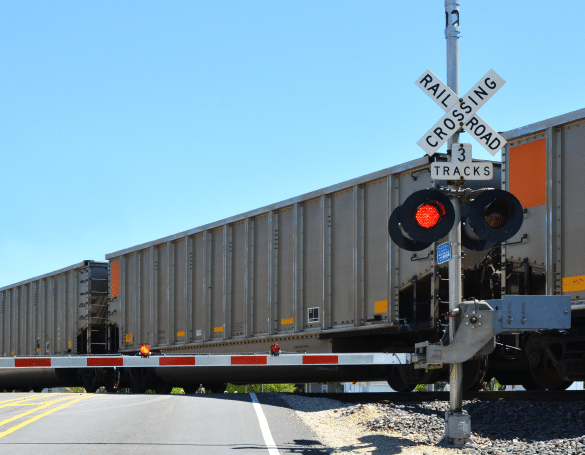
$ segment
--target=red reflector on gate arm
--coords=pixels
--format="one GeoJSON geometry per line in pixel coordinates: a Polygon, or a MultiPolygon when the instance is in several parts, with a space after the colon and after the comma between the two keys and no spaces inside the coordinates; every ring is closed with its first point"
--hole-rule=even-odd
{"type": "Polygon", "coordinates": [[[123,367],[123,358],[87,358],[87,366],[95,367],[102,366],[123,367]]]}
{"type": "Polygon", "coordinates": [[[33,359],[15,359],[15,367],[51,367],[51,358],[35,358],[33,359]]]}
{"type": "Polygon", "coordinates": [[[159,357],[159,365],[162,366],[185,365],[190,366],[195,366],[195,357],[179,357],[175,358],[171,357],[159,357]]]}
{"type": "Polygon", "coordinates": [[[303,365],[314,364],[338,364],[338,355],[308,355],[303,357],[303,365]]]}
{"type": "Polygon", "coordinates": [[[267,356],[231,356],[231,365],[263,365],[267,364],[267,356]]]}

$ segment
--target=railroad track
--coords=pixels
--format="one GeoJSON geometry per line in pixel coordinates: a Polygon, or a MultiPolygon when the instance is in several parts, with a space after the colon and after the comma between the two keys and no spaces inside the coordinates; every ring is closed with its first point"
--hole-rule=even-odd
{"type": "MultiPolygon", "coordinates": [[[[373,402],[379,402],[383,401],[394,402],[439,401],[449,401],[449,392],[412,392],[408,393],[394,392],[389,392],[381,393],[378,392],[374,393],[303,393],[299,395],[310,397],[322,397],[350,403],[373,402]]],[[[463,392],[463,400],[501,401],[585,401],[585,391],[482,391],[478,392],[463,392]]]]}

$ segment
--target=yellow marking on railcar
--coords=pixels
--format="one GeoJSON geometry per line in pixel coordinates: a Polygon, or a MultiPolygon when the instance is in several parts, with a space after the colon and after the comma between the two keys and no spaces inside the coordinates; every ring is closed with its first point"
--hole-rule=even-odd
{"type": "Polygon", "coordinates": [[[221,327],[214,327],[214,331],[215,333],[219,332],[223,332],[224,328],[223,330],[223,326],[219,326],[221,327]]]}
{"type": "Polygon", "coordinates": [[[374,313],[386,313],[388,310],[388,300],[383,300],[381,301],[376,301],[374,304],[374,313]]]}
{"type": "Polygon", "coordinates": [[[281,325],[286,325],[293,324],[294,318],[289,318],[285,319],[281,319],[281,325]]]}
{"type": "Polygon", "coordinates": [[[562,292],[572,292],[585,290],[585,275],[580,275],[582,276],[578,276],[568,277],[562,278],[562,292]]]}

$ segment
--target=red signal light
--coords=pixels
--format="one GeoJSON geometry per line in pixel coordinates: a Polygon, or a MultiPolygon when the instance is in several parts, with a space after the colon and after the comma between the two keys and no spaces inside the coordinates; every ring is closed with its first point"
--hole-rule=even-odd
{"type": "Polygon", "coordinates": [[[140,350],[141,357],[142,356],[146,356],[150,355],[151,351],[148,345],[141,345],[140,350]]]}
{"type": "Polygon", "coordinates": [[[431,229],[435,227],[440,221],[442,216],[445,215],[445,207],[440,203],[436,201],[432,201],[421,205],[417,210],[415,214],[415,218],[418,224],[422,227],[427,229],[431,229]]]}

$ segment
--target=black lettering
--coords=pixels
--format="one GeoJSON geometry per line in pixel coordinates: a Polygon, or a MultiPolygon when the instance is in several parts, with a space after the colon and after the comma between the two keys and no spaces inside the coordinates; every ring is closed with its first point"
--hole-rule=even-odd
{"type": "Polygon", "coordinates": [[[465,166],[464,168],[464,172],[465,176],[469,176],[470,174],[471,173],[467,171],[470,171],[470,167],[469,166],[465,166]]]}
{"type": "MultiPolygon", "coordinates": [[[[441,104],[448,108],[450,106],[447,104],[444,103],[449,99],[449,97],[452,95],[448,94],[441,102],[441,104]]],[[[442,96],[442,93],[441,94],[442,96]]]]}
{"type": "Polygon", "coordinates": [[[473,117],[472,118],[471,117],[467,123],[466,122],[466,127],[471,124],[471,126],[469,129],[469,130],[473,130],[473,127],[479,124],[479,122],[477,118],[473,117]]]}
{"type": "Polygon", "coordinates": [[[439,88],[439,84],[438,83],[433,86],[427,89],[428,91],[432,91],[435,96],[436,96],[438,88],[439,88]]]}
{"type": "Polygon", "coordinates": [[[479,138],[482,140],[486,139],[485,140],[486,145],[489,145],[489,141],[491,140],[492,133],[490,132],[479,138]]]}
{"type": "Polygon", "coordinates": [[[488,88],[493,90],[497,85],[495,81],[494,81],[490,78],[486,78],[485,81],[485,83],[488,88]],[[487,81],[492,81],[492,83],[491,84],[487,81]]]}
{"type": "Polygon", "coordinates": [[[448,166],[444,166],[443,169],[443,176],[449,176],[450,174],[450,170],[448,166]]]}
{"type": "Polygon", "coordinates": [[[474,90],[474,94],[476,95],[482,100],[484,99],[482,95],[488,96],[487,95],[489,94],[480,86],[478,86],[478,89],[474,90]]]}
{"type": "Polygon", "coordinates": [[[490,149],[495,150],[496,150],[499,148],[500,144],[500,141],[496,136],[491,142],[489,145],[490,149]],[[495,145],[493,144],[496,143],[495,145]],[[496,142],[497,140],[497,144],[496,142]],[[492,146],[493,145],[495,146],[492,146]]]}
{"type": "Polygon", "coordinates": [[[478,105],[477,101],[476,103],[475,101],[472,97],[471,99],[471,96],[468,96],[468,100],[469,98],[477,107],[478,105]]]}
{"type": "Polygon", "coordinates": [[[462,122],[464,118],[464,114],[457,111],[459,110],[455,109],[454,109],[452,113],[452,116],[457,120],[460,122],[462,122]]]}
{"type": "Polygon", "coordinates": [[[435,169],[434,170],[433,175],[437,175],[438,177],[441,165],[436,163],[431,166],[435,169]]]}
{"type": "Polygon", "coordinates": [[[490,176],[490,170],[489,166],[485,166],[484,169],[484,175],[486,176],[490,176]]]}
{"type": "Polygon", "coordinates": [[[431,137],[432,139],[432,136],[428,136],[426,139],[427,144],[431,146],[432,147],[436,147],[438,144],[438,142],[435,142],[433,145],[429,140],[431,137]]]}
{"type": "Polygon", "coordinates": [[[437,127],[433,132],[436,134],[439,140],[442,140],[442,136],[446,136],[448,134],[444,132],[443,131],[440,127],[437,127]]]}
{"type": "Polygon", "coordinates": [[[448,118],[446,118],[443,123],[447,128],[451,130],[455,129],[456,125],[454,121],[452,119],[448,118]]]}
{"type": "Polygon", "coordinates": [[[420,84],[421,84],[424,82],[425,89],[427,85],[427,84],[432,82],[433,78],[428,74],[427,73],[419,83],[420,84]]]}
{"type": "Polygon", "coordinates": [[[458,175],[460,176],[461,174],[459,167],[455,167],[454,170],[453,176],[458,175]]]}
{"type": "Polygon", "coordinates": [[[478,128],[475,129],[475,133],[478,137],[482,135],[485,131],[486,129],[485,125],[482,124],[476,127],[478,128]],[[479,131],[480,129],[481,127],[481,132],[479,131]]]}
{"type": "Polygon", "coordinates": [[[464,112],[468,114],[472,112],[472,107],[465,104],[467,103],[463,102],[460,104],[461,110],[462,108],[464,112]]]}
{"type": "Polygon", "coordinates": [[[459,158],[458,156],[458,161],[462,162],[465,161],[465,152],[466,152],[464,148],[459,148],[459,150],[458,150],[461,156],[459,158]]]}
{"type": "Polygon", "coordinates": [[[479,170],[479,166],[474,166],[473,171],[474,171],[473,173],[474,177],[475,175],[479,176],[480,175],[479,170]]]}

